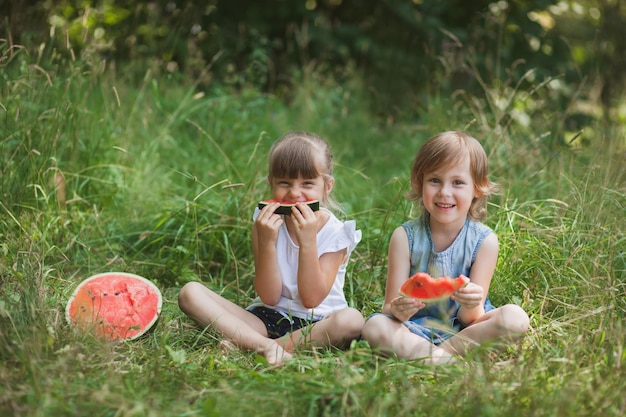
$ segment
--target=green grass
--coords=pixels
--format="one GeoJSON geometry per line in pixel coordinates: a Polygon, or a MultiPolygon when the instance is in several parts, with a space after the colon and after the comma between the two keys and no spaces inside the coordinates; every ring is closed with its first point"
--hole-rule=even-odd
{"type": "MultiPolygon", "coordinates": [[[[225,415],[346,416],[438,415],[515,416],[621,416],[625,411],[626,224],[625,130],[623,126],[595,124],[584,134],[590,147],[557,146],[558,139],[572,136],[558,127],[566,112],[546,107],[530,127],[511,122],[479,97],[438,103],[414,120],[387,121],[368,114],[357,77],[352,85],[342,85],[313,74],[300,80],[301,89],[290,104],[252,90],[201,95],[189,84],[148,73],[139,86],[109,72],[51,58],[51,66],[34,66],[29,57],[19,56],[3,69],[0,105],[0,414],[38,416],[221,416],[225,415]],[[288,129],[312,130],[328,138],[336,152],[336,198],[365,234],[352,259],[346,291],[350,304],[367,315],[380,308],[383,297],[387,243],[392,230],[415,212],[404,198],[412,156],[427,137],[441,130],[466,128],[485,143],[491,157],[493,179],[503,185],[503,192],[490,201],[488,224],[498,232],[502,250],[490,296],[498,304],[515,302],[531,315],[532,332],[522,342],[493,357],[487,348],[474,351],[465,365],[432,368],[401,360],[379,358],[361,341],[346,351],[304,351],[280,369],[270,369],[253,353],[236,351],[224,354],[218,349],[214,332],[198,330],[177,308],[177,291],[186,281],[199,280],[244,306],[253,298],[250,234],[252,207],[268,193],[265,182],[266,154],[273,140],[288,129]],[[114,345],[74,331],[64,319],[64,305],[80,279],[111,269],[137,273],[156,281],[164,295],[164,311],[153,331],[136,341],[114,345]]],[[[489,94],[515,98],[527,92],[493,90],[489,94]]]]}

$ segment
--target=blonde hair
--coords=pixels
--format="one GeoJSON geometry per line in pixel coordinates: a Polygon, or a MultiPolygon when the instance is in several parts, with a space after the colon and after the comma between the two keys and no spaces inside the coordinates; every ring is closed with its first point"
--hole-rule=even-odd
{"type": "Polygon", "coordinates": [[[419,150],[412,165],[410,182],[412,187],[406,198],[416,202],[421,202],[422,197],[424,176],[426,172],[432,172],[457,163],[469,155],[470,162],[470,172],[474,184],[476,197],[472,202],[468,215],[473,220],[480,221],[486,218],[487,213],[486,209],[487,197],[498,191],[498,185],[490,181],[488,177],[488,158],[481,144],[474,138],[465,132],[453,131],[447,131],[439,134],[429,139],[419,150]]]}
{"type": "MultiPolygon", "coordinates": [[[[308,132],[289,132],[278,139],[271,147],[268,158],[269,162],[268,179],[271,185],[274,178],[296,178],[300,177],[309,179],[322,176],[326,185],[333,177],[333,155],[329,144],[319,136],[308,132]]],[[[339,209],[338,204],[325,194],[324,205],[339,209]]]]}

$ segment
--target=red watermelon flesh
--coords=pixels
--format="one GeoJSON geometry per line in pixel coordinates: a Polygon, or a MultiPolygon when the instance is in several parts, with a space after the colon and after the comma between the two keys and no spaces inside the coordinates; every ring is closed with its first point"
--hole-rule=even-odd
{"type": "Polygon", "coordinates": [[[443,300],[448,298],[457,290],[465,286],[470,281],[467,277],[460,275],[456,278],[445,277],[433,278],[429,273],[418,272],[405,281],[399,291],[401,295],[418,299],[424,302],[433,302],[443,300]]]}
{"type": "Polygon", "coordinates": [[[116,340],[135,339],[151,328],[158,318],[162,305],[162,297],[158,288],[150,281],[137,275],[127,273],[111,272],[93,276],[80,283],[69,300],[66,309],[66,314],[68,321],[80,329],[93,331],[97,336],[110,340],[116,340]]]}
{"type": "MultiPolygon", "coordinates": [[[[267,205],[271,203],[277,202],[281,204],[274,213],[276,214],[289,215],[292,213],[292,207],[299,203],[299,202],[284,201],[280,202],[275,200],[263,200],[258,203],[258,208],[261,209],[267,205]]],[[[313,211],[318,211],[320,207],[319,200],[310,200],[308,201],[301,202],[307,204],[313,211]]]]}

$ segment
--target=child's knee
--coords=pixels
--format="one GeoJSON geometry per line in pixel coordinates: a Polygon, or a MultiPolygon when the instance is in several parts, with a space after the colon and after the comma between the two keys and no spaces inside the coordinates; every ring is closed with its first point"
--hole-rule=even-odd
{"type": "Polygon", "coordinates": [[[530,324],[528,315],[522,308],[514,304],[509,304],[504,306],[500,307],[501,310],[498,316],[498,325],[505,333],[513,335],[521,336],[528,331],[530,324]]]}
{"type": "Polygon", "coordinates": [[[182,287],[179,292],[178,297],[178,303],[179,307],[182,311],[186,311],[188,307],[193,301],[194,295],[197,295],[201,290],[202,283],[194,282],[189,282],[182,287]]]}
{"type": "Polygon", "coordinates": [[[351,338],[356,338],[360,336],[365,320],[362,315],[359,311],[353,308],[347,308],[335,315],[335,325],[337,330],[344,333],[351,338]]]}
{"type": "Polygon", "coordinates": [[[375,315],[367,320],[364,325],[362,331],[362,338],[371,344],[377,344],[381,343],[385,344],[388,334],[389,319],[385,316],[381,315],[375,315]]]}

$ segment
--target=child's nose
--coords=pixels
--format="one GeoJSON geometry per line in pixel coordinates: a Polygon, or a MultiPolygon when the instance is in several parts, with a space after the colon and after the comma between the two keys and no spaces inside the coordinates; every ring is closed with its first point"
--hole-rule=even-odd
{"type": "Polygon", "coordinates": [[[301,189],[298,187],[291,187],[289,191],[289,193],[290,199],[294,200],[301,196],[301,189]]]}

